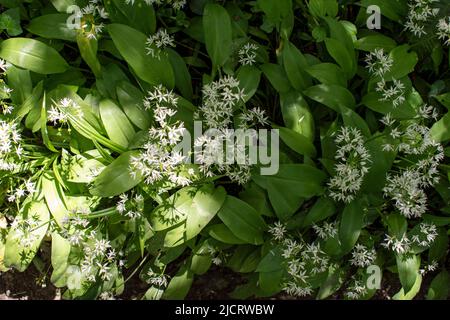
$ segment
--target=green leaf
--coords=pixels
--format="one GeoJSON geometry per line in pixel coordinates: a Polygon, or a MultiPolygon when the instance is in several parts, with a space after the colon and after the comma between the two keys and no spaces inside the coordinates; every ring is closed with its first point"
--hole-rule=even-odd
{"type": "Polygon", "coordinates": [[[292,88],[283,68],[279,65],[270,63],[266,63],[260,67],[264,74],[267,78],[276,91],[280,93],[284,93],[290,91],[292,88]]]}
{"type": "Polygon", "coordinates": [[[347,79],[351,79],[354,75],[356,71],[355,65],[353,62],[354,58],[351,54],[342,43],[335,39],[329,38],[325,38],[325,44],[327,49],[329,53],[342,69],[347,79]]]}
{"type": "Polygon", "coordinates": [[[259,262],[260,262],[261,256],[259,248],[251,245],[241,245],[237,247],[232,256],[228,261],[226,265],[230,269],[235,272],[241,273],[245,273],[254,272],[257,267],[259,262]]]}
{"type": "Polygon", "coordinates": [[[188,187],[182,189],[167,199],[152,212],[150,219],[153,229],[157,231],[168,230],[163,243],[165,247],[171,247],[179,245],[195,237],[209,222],[217,213],[225,200],[226,192],[222,187],[215,189],[210,185],[205,185],[200,188],[188,187]]]}
{"type": "Polygon", "coordinates": [[[447,300],[449,294],[450,282],[450,278],[448,272],[444,270],[434,277],[429,287],[426,297],[427,300],[447,300]]]}
{"type": "Polygon", "coordinates": [[[50,216],[47,206],[43,201],[29,201],[24,204],[19,213],[15,219],[19,221],[22,221],[34,215],[37,219],[37,227],[30,231],[32,235],[31,237],[32,241],[29,246],[23,246],[21,240],[23,240],[21,235],[18,235],[14,229],[10,229],[6,239],[4,258],[4,265],[9,268],[13,267],[21,272],[25,271],[30,263],[31,263],[40,246],[41,242],[45,235],[48,229],[50,216]]]}
{"type": "Polygon", "coordinates": [[[356,104],[353,94],[347,89],[343,87],[336,85],[331,85],[322,84],[310,87],[303,92],[303,94],[312,99],[330,108],[339,113],[346,110],[346,108],[354,109],[356,104]]]}
{"type": "Polygon", "coordinates": [[[42,177],[42,187],[44,195],[45,200],[50,211],[53,217],[57,223],[59,227],[64,228],[63,220],[69,215],[69,211],[67,210],[64,192],[61,186],[52,172],[47,172],[42,177]]]}
{"type": "Polygon", "coordinates": [[[103,158],[98,150],[94,149],[81,154],[78,154],[69,158],[70,163],[67,163],[66,167],[68,170],[67,181],[77,183],[91,183],[95,178],[95,174],[99,172],[105,168],[105,165],[101,161],[103,158]]]}
{"type": "Polygon", "coordinates": [[[361,230],[363,226],[364,217],[366,208],[363,205],[363,199],[356,199],[351,202],[345,206],[340,222],[339,235],[339,239],[341,243],[341,251],[345,254],[351,251],[356,243],[359,237],[361,230]]]}
{"type": "Polygon", "coordinates": [[[32,94],[32,83],[29,70],[25,70],[18,68],[14,66],[11,66],[6,70],[8,87],[12,89],[11,96],[11,100],[17,105],[24,103],[32,94]]]}
{"type": "Polygon", "coordinates": [[[188,293],[193,281],[193,276],[189,270],[186,265],[181,267],[177,274],[172,278],[162,296],[163,299],[178,300],[184,299],[188,293]]]}
{"type": "Polygon", "coordinates": [[[66,271],[69,265],[68,261],[71,248],[69,241],[64,238],[57,232],[52,232],[51,253],[51,262],[53,270],[51,277],[51,282],[57,287],[62,287],[66,286],[67,280],[67,276],[66,271]]]}
{"type": "Polygon", "coordinates": [[[108,24],[107,29],[116,47],[125,60],[131,67],[138,77],[152,85],[157,85],[162,84],[171,90],[174,87],[175,79],[173,70],[168,58],[164,52],[161,53],[159,57],[154,57],[146,54],[146,41],[147,37],[139,31],[123,24],[108,24]]]}
{"type": "Polygon", "coordinates": [[[287,128],[291,129],[307,138],[309,142],[314,142],[314,132],[315,128],[314,123],[314,119],[309,107],[306,101],[300,93],[293,91],[282,95],[280,97],[281,110],[284,122],[287,128]]]}
{"type": "Polygon", "coordinates": [[[243,90],[244,94],[244,102],[248,101],[256,92],[258,88],[261,76],[261,71],[254,66],[245,65],[240,67],[237,72],[237,78],[239,81],[239,87],[243,90]]]}
{"type": "Polygon", "coordinates": [[[355,45],[358,50],[360,50],[368,52],[372,52],[376,49],[380,49],[381,48],[385,50],[385,52],[389,52],[397,46],[395,41],[391,38],[387,36],[380,34],[373,34],[375,35],[371,35],[358,39],[355,45]]]}
{"type": "Polygon", "coordinates": [[[96,77],[100,77],[101,73],[101,66],[99,61],[97,57],[98,41],[97,39],[90,39],[79,33],[76,38],[80,54],[83,59],[91,69],[96,77]]]}
{"type": "Polygon", "coordinates": [[[211,237],[224,243],[231,244],[243,244],[247,243],[247,242],[235,236],[227,226],[223,224],[215,224],[208,228],[208,233],[211,237]]]}
{"type": "Polygon", "coordinates": [[[342,87],[346,87],[347,83],[346,79],[342,76],[342,72],[343,72],[341,68],[335,64],[331,63],[320,63],[313,65],[306,68],[305,71],[318,80],[322,83],[328,85],[337,85],[342,87]]]}
{"type": "Polygon", "coordinates": [[[5,11],[0,15],[0,30],[2,30],[6,29],[8,35],[13,37],[18,35],[22,33],[23,31],[20,24],[20,10],[17,6],[17,8],[12,8],[5,11]]]}
{"type": "Polygon", "coordinates": [[[104,126],[109,138],[114,142],[126,148],[133,139],[135,134],[134,128],[126,116],[116,104],[111,100],[101,100],[99,106],[99,110],[102,122],[104,126]]]}
{"type": "Polygon", "coordinates": [[[66,61],[62,58],[56,50],[40,41],[27,38],[12,38],[2,41],[0,44],[0,58],[1,58],[17,66],[37,73],[44,74],[60,73],[66,71],[69,66],[66,61]]]}
{"type": "Polygon", "coordinates": [[[51,14],[39,16],[30,21],[30,23],[26,29],[30,32],[44,38],[51,39],[57,39],[71,41],[76,41],[77,33],[76,29],[69,28],[67,24],[67,20],[70,16],[66,14],[55,13],[57,14],[51,14]]]}
{"type": "Polygon", "coordinates": [[[134,86],[127,82],[121,82],[116,86],[116,91],[117,97],[122,108],[127,116],[134,125],[143,130],[149,129],[151,122],[151,117],[149,113],[144,108],[143,104],[144,96],[141,91],[134,86]]]}
{"type": "Polygon", "coordinates": [[[389,54],[393,61],[392,66],[389,71],[385,73],[383,77],[386,79],[399,79],[407,75],[413,71],[415,66],[418,62],[418,58],[417,54],[413,51],[410,52],[410,46],[406,44],[397,47],[392,50],[389,54]]]}
{"type": "Polygon", "coordinates": [[[279,135],[283,142],[293,150],[302,155],[306,155],[310,157],[315,157],[316,151],[314,146],[307,137],[288,128],[273,125],[274,128],[279,130],[279,135]]]}
{"type": "Polygon", "coordinates": [[[175,85],[181,93],[183,97],[189,100],[192,100],[193,93],[191,76],[185,62],[181,56],[174,50],[168,48],[167,51],[170,62],[174,71],[175,81],[175,85]]]}
{"type": "Polygon", "coordinates": [[[401,284],[405,294],[407,294],[413,287],[416,282],[416,278],[420,276],[419,272],[420,266],[420,255],[401,255],[397,254],[396,257],[397,267],[400,279],[401,284]]]}
{"type": "Polygon", "coordinates": [[[156,18],[155,11],[151,5],[149,5],[142,0],[135,0],[134,4],[132,5],[121,0],[112,0],[104,3],[106,9],[107,9],[109,16],[108,18],[115,23],[119,23],[128,25],[146,34],[151,34],[155,32],[156,28],[156,18]]]}
{"type": "Polygon", "coordinates": [[[213,64],[213,69],[224,65],[231,55],[232,47],[232,33],[231,20],[226,10],[220,5],[212,3],[206,3],[203,13],[203,30],[207,52],[211,59],[213,64]]]}
{"type": "Polygon", "coordinates": [[[311,166],[303,164],[280,164],[278,173],[274,175],[268,176],[253,175],[252,178],[258,185],[267,190],[270,201],[274,209],[276,214],[280,220],[285,221],[291,217],[300,206],[305,198],[310,198],[316,195],[321,195],[323,192],[322,182],[325,180],[326,176],[321,170],[311,166]]]}
{"type": "Polygon", "coordinates": [[[326,197],[320,197],[315,203],[309,211],[306,216],[301,227],[305,228],[310,226],[315,223],[319,222],[333,215],[336,211],[336,209],[333,201],[326,197]]]}
{"type": "Polygon", "coordinates": [[[255,209],[243,201],[233,196],[227,196],[223,205],[218,214],[219,217],[234,235],[248,243],[257,245],[263,243],[263,233],[266,227],[264,220],[260,216],[255,209]]]}
{"type": "Polygon", "coordinates": [[[311,80],[309,76],[304,70],[309,67],[306,59],[302,53],[291,43],[288,40],[284,45],[282,53],[283,63],[285,71],[289,80],[291,84],[295,89],[300,91],[305,89],[311,86],[311,80]]]}
{"type": "Polygon", "coordinates": [[[119,195],[133,188],[143,180],[143,176],[139,170],[131,168],[131,158],[139,156],[139,151],[130,151],[122,154],[102,171],[98,177],[94,180],[93,185],[90,190],[91,194],[96,196],[107,197],[119,195]]]}
{"type": "Polygon", "coordinates": [[[430,130],[430,134],[431,138],[437,142],[445,141],[450,139],[450,112],[447,112],[438,122],[434,123],[430,130]]]}

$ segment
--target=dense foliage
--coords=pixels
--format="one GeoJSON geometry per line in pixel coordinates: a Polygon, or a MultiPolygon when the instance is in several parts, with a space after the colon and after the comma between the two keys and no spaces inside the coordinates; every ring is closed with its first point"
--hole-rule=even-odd
{"type": "Polygon", "coordinates": [[[2,0],[0,53],[2,76],[0,87],[0,272],[23,271],[33,262],[68,299],[118,298],[133,275],[149,285],[143,299],[184,299],[195,277],[204,274],[214,264],[240,273],[248,280],[230,295],[235,298],[268,297],[283,291],[290,296],[324,299],[336,294],[343,299],[371,299],[385,276],[402,288],[392,298],[411,299],[421,290],[424,275],[433,279],[425,290],[427,299],[447,299],[450,285],[447,256],[450,219],[449,147],[450,133],[450,77],[449,72],[450,8],[448,0],[257,0],[253,1],[175,0],[2,0]],[[254,132],[278,132],[263,144],[279,169],[272,174],[262,174],[268,162],[248,160],[248,147],[238,152],[244,160],[236,164],[222,161],[221,142],[236,143],[230,133],[234,128],[254,132]],[[179,149],[181,140],[193,134],[192,145],[203,152],[186,154],[179,149]],[[200,131],[215,130],[215,135],[194,134],[200,120],[200,131]],[[377,5],[381,15],[380,28],[372,28],[377,19],[377,5]]]}

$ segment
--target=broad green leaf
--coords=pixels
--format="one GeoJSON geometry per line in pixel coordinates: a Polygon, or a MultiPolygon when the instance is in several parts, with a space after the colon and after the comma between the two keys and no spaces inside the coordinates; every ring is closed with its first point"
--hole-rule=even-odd
{"type": "Polygon", "coordinates": [[[167,287],[162,296],[162,299],[179,300],[184,299],[188,293],[193,281],[193,276],[189,270],[186,266],[182,266],[178,272],[170,281],[167,287]]]}
{"type": "Polygon", "coordinates": [[[252,178],[258,185],[267,190],[270,201],[274,209],[276,214],[280,220],[284,221],[290,218],[300,206],[304,200],[323,193],[323,188],[322,183],[326,177],[323,171],[311,166],[303,164],[280,164],[278,174],[267,176],[253,175],[252,178]]]}
{"type": "Polygon", "coordinates": [[[405,293],[405,291],[403,287],[391,298],[394,300],[412,300],[419,292],[421,287],[423,276],[419,273],[417,276],[413,286],[409,292],[405,293]]]}
{"type": "Polygon", "coordinates": [[[11,38],[0,42],[0,58],[1,58],[17,66],[37,73],[44,74],[60,73],[66,71],[69,66],[56,50],[42,42],[33,39],[25,38],[11,38]]]}
{"type": "Polygon", "coordinates": [[[328,85],[337,85],[342,87],[346,87],[347,83],[346,79],[342,76],[342,72],[343,72],[341,68],[335,64],[331,63],[319,63],[306,68],[305,71],[318,80],[322,83],[328,85]]]}
{"type": "Polygon", "coordinates": [[[430,136],[437,142],[445,141],[450,139],[450,112],[448,112],[437,122],[432,125],[430,132],[430,136]]]}
{"type": "Polygon", "coordinates": [[[389,54],[393,61],[392,68],[382,76],[386,79],[399,79],[406,76],[414,70],[414,68],[418,61],[418,57],[416,52],[412,51],[409,45],[405,44],[397,47],[392,50],[389,54]]]}
{"type": "Polygon", "coordinates": [[[204,185],[202,188],[188,187],[182,189],[166,200],[152,212],[150,220],[153,229],[157,231],[162,230],[168,230],[163,243],[165,247],[171,247],[179,245],[197,236],[200,232],[218,212],[224,201],[226,194],[225,190],[221,187],[215,189],[210,185],[204,185]]]}
{"type": "Polygon", "coordinates": [[[156,30],[156,18],[155,11],[151,5],[149,5],[142,0],[135,0],[133,5],[130,4],[121,0],[112,0],[104,3],[106,9],[107,9],[109,16],[108,18],[114,23],[119,23],[128,25],[146,34],[153,34],[156,30]]]}
{"type": "Polygon", "coordinates": [[[447,300],[449,294],[450,282],[450,278],[448,273],[445,269],[439,273],[439,274],[435,276],[430,285],[428,289],[428,291],[426,297],[427,300],[447,300]]]}
{"type": "Polygon", "coordinates": [[[96,196],[107,197],[119,195],[133,188],[143,180],[143,177],[140,171],[131,167],[131,161],[133,157],[137,157],[139,155],[139,151],[130,151],[122,154],[102,171],[102,172],[94,181],[90,191],[91,194],[96,196]]]}
{"type": "Polygon", "coordinates": [[[181,56],[176,51],[169,48],[167,50],[168,56],[174,72],[175,80],[175,86],[180,92],[183,97],[189,100],[192,100],[193,93],[192,82],[191,76],[185,62],[181,56]]]}
{"type": "Polygon", "coordinates": [[[290,91],[292,88],[283,68],[279,65],[270,63],[266,63],[260,67],[264,74],[267,78],[276,91],[280,93],[284,93],[290,91]]]}
{"type": "Polygon", "coordinates": [[[278,129],[280,137],[285,144],[293,150],[302,155],[305,155],[311,157],[315,157],[316,151],[314,146],[306,136],[288,128],[275,126],[274,124],[274,128],[278,129]]]}
{"type": "Polygon", "coordinates": [[[107,29],[117,49],[139,78],[152,85],[157,85],[162,84],[171,90],[174,87],[175,81],[174,73],[172,67],[166,54],[162,52],[159,57],[153,57],[146,53],[146,41],[147,37],[141,32],[126,25],[120,24],[108,24],[107,29]]]}
{"type": "Polygon", "coordinates": [[[69,157],[70,162],[66,164],[68,170],[67,181],[77,183],[91,183],[95,179],[96,175],[104,169],[105,165],[101,161],[102,157],[99,151],[95,149],[96,150],[91,150],[84,153],[69,157]]]}
{"type": "Polygon", "coordinates": [[[122,82],[117,85],[116,90],[117,97],[122,108],[125,113],[132,123],[140,129],[145,130],[149,128],[151,121],[151,117],[149,113],[144,108],[143,104],[144,96],[141,91],[129,83],[127,82],[122,82]]]}
{"type": "Polygon", "coordinates": [[[416,281],[417,277],[420,277],[419,269],[420,269],[420,255],[403,255],[397,254],[396,257],[397,267],[401,284],[405,294],[407,294],[413,287],[416,281]]]}
{"type": "Polygon", "coordinates": [[[76,42],[77,42],[80,54],[83,59],[91,69],[96,77],[99,77],[101,74],[101,66],[99,61],[97,57],[98,41],[97,39],[90,39],[79,33],[76,38],[76,42]]]}
{"type": "Polygon", "coordinates": [[[12,89],[11,96],[11,100],[17,105],[24,103],[32,94],[32,83],[29,70],[24,70],[15,66],[11,66],[6,70],[8,87],[12,89]]]}
{"type": "Polygon", "coordinates": [[[247,242],[245,241],[240,239],[231,232],[231,231],[226,225],[222,224],[215,224],[208,228],[208,233],[211,237],[224,243],[231,244],[244,244],[247,242]]]}
{"type": "Polygon", "coordinates": [[[354,109],[356,104],[353,95],[349,90],[344,87],[339,86],[335,85],[329,85],[321,84],[319,85],[313,86],[303,91],[303,94],[312,99],[330,108],[339,113],[340,113],[347,108],[354,109]]]}
{"type": "Polygon", "coordinates": [[[118,106],[111,100],[102,100],[99,105],[99,108],[101,119],[109,138],[114,142],[126,148],[132,140],[134,138],[135,132],[133,127],[126,116],[118,106]]]}
{"type": "Polygon", "coordinates": [[[282,54],[284,68],[288,78],[291,84],[295,89],[300,91],[305,89],[311,86],[311,80],[309,76],[305,71],[308,67],[307,61],[303,54],[290,42],[286,42],[283,49],[282,54]]]}
{"type": "Polygon", "coordinates": [[[25,203],[16,218],[20,226],[21,221],[25,220],[29,217],[34,216],[37,218],[36,228],[33,229],[28,237],[32,241],[26,246],[23,245],[23,236],[14,229],[10,229],[6,239],[4,258],[4,265],[9,268],[13,267],[21,272],[25,271],[28,266],[32,261],[48,229],[50,216],[47,206],[42,200],[38,201],[32,200],[25,203]]]}
{"type": "Polygon", "coordinates": [[[345,206],[340,222],[339,234],[339,238],[341,243],[341,249],[344,254],[350,252],[356,243],[359,237],[361,230],[363,226],[364,217],[366,208],[363,204],[363,199],[356,199],[351,202],[345,206]]]}
{"type": "Polygon", "coordinates": [[[326,38],[325,43],[326,47],[329,53],[342,69],[347,79],[351,79],[354,75],[356,70],[356,66],[353,62],[354,58],[351,54],[342,43],[335,39],[331,38],[326,38]]]}
{"type": "Polygon", "coordinates": [[[282,95],[280,97],[281,110],[284,122],[287,128],[291,129],[307,138],[310,142],[314,142],[314,132],[315,128],[314,123],[314,119],[309,107],[306,101],[300,93],[293,91],[282,95]]]}
{"type": "Polygon", "coordinates": [[[358,50],[366,51],[368,52],[372,52],[376,49],[380,49],[380,48],[385,50],[385,52],[389,52],[390,51],[396,47],[396,42],[391,38],[387,36],[380,34],[373,34],[375,35],[371,35],[358,39],[355,45],[358,50]]]}
{"type": "Polygon", "coordinates": [[[51,0],[51,1],[53,5],[57,10],[59,12],[66,12],[69,7],[77,4],[77,0],[51,0]]]}
{"type": "Polygon", "coordinates": [[[30,23],[26,29],[30,32],[44,38],[51,39],[57,39],[71,41],[76,41],[77,33],[76,29],[69,28],[67,22],[69,15],[65,14],[55,13],[57,14],[51,14],[39,16],[30,21],[30,23]]]}
{"type": "Polygon", "coordinates": [[[69,215],[69,211],[67,209],[65,201],[65,196],[63,190],[61,186],[52,172],[48,172],[43,175],[42,180],[42,187],[44,195],[45,201],[53,217],[57,223],[59,227],[63,228],[63,222],[65,218],[69,215]]]}
{"type": "Polygon", "coordinates": [[[219,217],[235,236],[251,244],[259,244],[263,243],[263,231],[265,230],[266,226],[264,221],[254,208],[238,198],[231,196],[227,196],[223,205],[218,214],[219,217]]]}
{"type": "Polygon", "coordinates": [[[232,47],[232,33],[231,20],[227,11],[220,5],[212,3],[205,4],[205,7],[203,13],[203,29],[206,47],[208,54],[211,59],[213,64],[213,69],[224,65],[231,55],[232,47]]]}
{"type": "Polygon", "coordinates": [[[51,282],[57,287],[64,287],[67,282],[67,278],[66,271],[69,265],[69,261],[68,261],[71,248],[69,241],[64,238],[57,232],[53,232],[52,235],[51,260],[53,271],[51,277],[51,282]]]}
{"type": "Polygon", "coordinates": [[[231,257],[227,262],[226,266],[235,272],[244,273],[249,273],[255,271],[260,261],[261,257],[260,251],[259,247],[251,245],[239,245],[236,249],[231,257]]]}
{"type": "Polygon", "coordinates": [[[239,79],[239,84],[240,88],[244,91],[244,102],[248,101],[256,92],[258,88],[260,81],[261,75],[261,71],[254,66],[250,66],[246,65],[247,66],[242,66],[238,69],[237,76],[238,81],[239,79]]]}
{"type": "Polygon", "coordinates": [[[336,209],[333,201],[327,197],[320,197],[315,203],[309,211],[306,216],[301,227],[305,228],[310,226],[315,223],[319,222],[333,215],[336,211],[336,209]]]}
{"type": "Polygon", "coordinates": [[[20,24],[20,11],[19,7],[15,7],[17,8],[11,8],[5,11],[1,14],[0,15],[0,30],[6,30],[9,36],[13,36],[11,37],[17,36],[23,32],[23,31],[20,24]]]}

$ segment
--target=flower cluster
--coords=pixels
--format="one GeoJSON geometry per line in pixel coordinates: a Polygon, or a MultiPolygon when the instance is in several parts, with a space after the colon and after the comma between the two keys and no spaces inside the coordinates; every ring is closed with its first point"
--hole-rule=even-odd
{"type": "Polygon", "coordinates": [[[432,18],[436,17],[439,12],[439,8],[434,8],[432,4],[439,1],[437,0],[413,0],[408,3],[409,10],[408,11],[407,20],[405,24],[405,30],[412,32],[416,37],[421,37],[427,34],[425,30],[426,26],[432,18]]]}
{"type": "Polygon", "coordinates": [[[382,77],[385,73],[389,71],[393,64],[393,59],[389,55],[384,53],[384,49],[378,48],[366,55],[365,61],[367,65],[366,66],[369,70],[369,72],[377,76],[382,77]]]}
{"type": "Polygon", "coordinates": [[[131,219],[141,218],[144,210],[144,198],[141,194],[137,194],[133,197],[130,198],[127,194],[122,194],[118,197],[120,198],[116,206],[117,211],[121,214],[131,219]]]}
{"type": "Polygon", "coordinates": [[[450,17],[448,17],[440,19],[437,25],[438,35],[439,39],[444,40],[445,45],[450,46],[450,17]]]}
{"type": "Polygon", "coordinates": [[[352,280],[351,285],[347,287],[345,294],[344,294],[346,298],[352,300],[356,300],[360,299],[368,293],[367,287],[364,285],[363,281],[356,279],[356,277],[353,277],[352,280]]]}
{"type": "Polygon", "coordinates": [[[240,49],[238,53],[239,57],[239,63],[242,65],[253,65],[256,61],[258,47],[256,44],[252,43],[248,42],[250,43],[247,43],[240,49]]]}
{"type": "Polygon", "coordinates": [[[326,240],[330,238],[332,238],[336,236],[338,232],[337,223],[335,222],[327,223],[329,222],[324,222],[322,226],[320,226],[316,224],[312,225],[315,232],[320,239],[326,240]]]}
{"type": "Polygon", "coordinates": [[[321,250],[320,244],[316,242],[308,243],[301,239],[297,240],[286,234],[285,228],[279,221],[269,229],[274,241],[279,244],[281,251],[281,256],[285,259],[284,263],[288,277],[284,281],[284,290],[287,294],[299,297],[304,297],[312,294],[316,286],[312,283],[315,278],[327,271],[330,264],[330,259],[328,255],[321,250]]]}
{"type": "Polygon", "coordinates": [[[259,108],[255,108],[248,110],[242,110],[241,116],[236,118],[240,121],[239,127],[240,131],[233,129],[233,116],[235,111],[244,98],[243,90],[239,87],[239,82],[235,77],[228,76],[204,86],[203,91],[203,102],[196,117],[202,120],[207,130],[203,135],[197,138],[194,142],[196,161],[200,166],[201,171],[206,177],[211,177],[217,174],[223,174],[229,177],[232,181],[243,184],[250,180],[250,174],[253,162],[249,150],[255,146],[257,137],[256,132],[252,127],[267,124],[267,119],[264,112],[259,108]]]}
{"type": "Polygon", "coordinates": [[[67,124],[69,115],[70,113],[74,113],[79,117],[83,117],[83,113],[80,106],[76,102],[71,99],[66,97],[53,104],[47,113],[47,117],[48,121],[53,122],[54,125],[59,124],[64,125],[62,124],[67,124]]]}
{"type": "Polygon", "coordinates": [[[159,127],[151,127],[148,132],[148,141],[143,145],[143,150],[139,155],[132,158],[131,163],[132,174],[137,170],[144,176],[147,184],[162,184],[169,182],[177,186],[185,186],[191,184],[190,176],[194,173],[189,170],[185,170],[185,165],[187,158],[181,151],[176,149],[178,143],[182,140],[185,130],[183,122],[172,120],[176,113],[177,99],[174,93],[159,85],[150,91],[144,102],[145,108],[153,110],[155,120],[159,127]]]}
{"type": "MultiPolygon", "coordinates": [[[[427,197],[425,189],[434,185],[439,181],[438,167],[444,156],[444,150],[441,144],[434,141],[430,135],[430,129],[423,125],[417,123],[401,124],[397,126],[395,121],[388,114],[381,120],[387,127],[391,141],[383,146],[384,151],[396,151],[401,158],[406,159],[411,156],[416,161],[405,161],[405,166],[401,168],[400,172],[392,173],[388,173],[386,185],[383,190],[385,195],[395,201],[395,206],[401,214],[408,218],[420,217],[427,210],[427,197]]],[[[419,114],[425,119],[433,116],[434,111],[426,106],[419,109],[419,114]]]]}
{"type": "Polygon", "coordinates": [[[108,18],[108,14],[103,6],[101,6],[99,0],[89,0],[89,3],[78,12],[76,18],[80,19],[81,21],[80,25],[76,27],[81,33],[84,36],[88,39],[97,39],[103,30],[104,26],[103,22],[100,20],[108,18]]]}
{"type": "Polygon", "coordinates": [[[114,271],[120,269],[125,265],[125,261],[121,259],[124,253],[115,251],[110,241],[104,238],[102,234],[93,228],[88,220],[79,215],[75,215],[65,219],[64,228],[62,234],[72,246],[74,255],[77,259],[70,260],[78,263],[70,265],[73,283],[72,284],[75,288],[79,288],[85,283],[92,283],[100,279],[104,281],[108,281],[112,279],[114,271]]]}
{"type": "Polygon", "coordinates": [[[10,122],[0,120],[0,170],[7,171],[13,171],[18,167],[17,160],[22,156],[23,152],[23,148],[21,142],[22,138],[17,123],[12,121],[10,122]]]}
{"type": "Polygon", "coordinates": [[[330,180],[328,184],[330,191],[330,196],[337,201],[350,202],[354,199],[356,194],[361,187],[364,177],[369,170],[368,164],[369,165],[371,157],[368,151],[364,145],[364,140],[360,131],[356,128],[342,127],[335,140],[337,147],[335,158],[338,162],[335,166],[336,173],[330,180]]]}
{"type": "Polygon", "coordinates": [[[381,96],[380,101],[390,101],[395,108],[405,102],[405,90],[404,92],[405,86],[401,81],[393,79],[391,83],[387,84],[385,80],[383,79],[377,83],[376,91],[381,93],[382,97],[381,96]]]}
{"type": "Polygon", "coordinates": [[[404,254],[409,252],[413,246],[417,246],[427,248],[433,243],[437,236],[437,229],[435,225],[430,223],[420,223],[418,228],[412,230],[410,234],[408,235],[404,233],[401,237],[393,235],[386,235],[382,246],[398,254],[404,254]]]}
{"type": "Polygon", "coordinates": [[[376,251],[373,249],[369,249],[364,245],[360,244],[356,244],[352,252],[352,258],[350,261],[351,264],[358,267],[366,267],[372,265],[373,263],[376,259],[376,251]]]}
{"type": "Polygon", "coordinates": [[[159,29],[156,33],[148,37],[146,42],[146,46],[147,54],[153,56],[151,57],[159,58],[163,51],[165,47],[175,47],[174,38],[170,35],[168,34],[167,30],[163,29],[159,29]]]}

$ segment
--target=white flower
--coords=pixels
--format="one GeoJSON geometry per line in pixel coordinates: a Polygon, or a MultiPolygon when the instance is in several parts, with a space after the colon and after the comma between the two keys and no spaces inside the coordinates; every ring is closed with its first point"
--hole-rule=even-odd
{"type": "Polygon", "coordinates": [[[355,266],[362,267],[366,267],[370,265],[375,261],[376,257],[376,252],[374,249],[370,249],[370,250],[365,246],[361,244],[356,244],[355,247],[352,252],[352,258],[350,261],[351,264],[355,266]]]}
{"type": "Polygon", "coordinates": [[[360,131],[356,128],[342,127],[335,140],[337,147],[335,158],[338,162],[335,166],[336,173],[330,180],[328,184],[330,191],[330,196],[337,201],[343,201],[348,203],[352,201],[362,185],[363,179],[369,170],[370,156],[364,144],[364,140],[360,131]]]}
{"type": "Polygon", "coordinates": [[[450,45],[450,17],[448,17],[440,19],[437,25],[438,31],[438,35],[439,39],[444,40],[445,40],[445,45],[450,45]]]}
{"type": "Polygon", "coordinates": [[[272,235],[275,240],[280,240],[284,239],[286,232],[287,231],[285,226],[279,221],[276,221],[273,226],[269,227],[268,233],[272,234],[272,235]]]}
{"type": "Polygon", "coordinates": [[[5,61],[6,60],[0,59],[0,69],[3,70],[4,73],[9,67],[11,65],[5,61]]]}
{"type": "Polygon", "coordinates": [[[410,250],[411,242],[408,237],[404,233],[400,239],[394,236],[386,235],[385,239],[381,246],[383,246],[397,253],[398,254],[403,254],[409,251],[410,250]]]}
{"type": "Polygon", "coordinates": [[[392,102],[393,107],[395,108],[399,105],[403,104],[406,100],[404,96],[405,92],[404,93],[405,86],[401,81],[394,79],[392,80],[392,84],[388,85],[384,79],[378,82],[376,90],[382,94],[380,101],[388,101],[392,102]]]}
{"type": "Polygon", "coordinates": [[[169,47],[175,47],[175,41],[173,37],[172,36],[168,34],[167,30],[163,29],[159,29],[155,34],[148,37],[146,43],[147,54],[152,56],[153,57],[159,58],[161,53],[164,48],[169,47]]]}
{"type": "Polygon", "coordinates": [[[366,55],[366,59],[367,67],[371,73],[377,76],[381,77],[390,70],[393,64],[393,59],[389,55],[384,53],[384,49],[378,48],[366,55]]]}
{"type": "Polygon", "coordinates": [[[336,236],[338,231],[337,227],[337,223],[335,222],[332,223],[324,222],[322,227],[319,226],[315,224],[313,226],[314,231],[315,231],[319,238],[326,240],[326,239],[335,237],[336,236]]]}
{"type": "Polygon", "coordinates": [[[424,30],[430,19],[434,17],[439,13],[439,9],[432,6],[434,2],[440,1],[438,0],[411,0],[408,5],[409,9],[405,26],[405,30],[410,31],[417,37],[421,38],[420,37],[428,33],[424,30]]]}
{"type": "Polygon", "coordinates": [[[253,43],[246,43],[239,51],[239,63],[243,65],[252,65],[256,62],[256,58],[257,54],[256,53],[258,49],[257,45],[253,43]]]}

